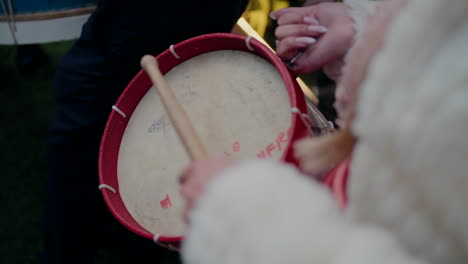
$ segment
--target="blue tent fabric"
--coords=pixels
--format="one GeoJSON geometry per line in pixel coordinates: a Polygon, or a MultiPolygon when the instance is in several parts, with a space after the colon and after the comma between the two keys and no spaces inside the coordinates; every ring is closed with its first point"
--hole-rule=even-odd
{"type": "MultiPolygon", "coordinates": [[[[36,13],[57,11],[77,8],[91,6],[96,5],[97,0],[12,0],[13,11],[16,15],[25,14],[36,13]]],[[[0,15],[5,15],[4,10],[0,7],[0,15]]],[[[8,1],[4,1],[5,4],[8,1]]]]}

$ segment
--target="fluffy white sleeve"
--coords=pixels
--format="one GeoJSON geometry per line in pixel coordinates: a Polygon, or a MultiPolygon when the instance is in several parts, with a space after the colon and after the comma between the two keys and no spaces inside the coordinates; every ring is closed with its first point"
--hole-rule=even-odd
{"type": "Polygon", "coordinates": [[[364,30],[366,24],[367,19],[374,13],[379,3],[379,1],[365,0],[344,0],[344,3],[350,7],[350,15],[353,19],[355,23],[355,28],[356,32],[355,39],[359,39],[360,36],[364,30]]]}
{"type": "Polygon", "coordinates": [[[331,264],[420,263],[410,259],[387,233],[370,227],[361,227],[347,223],[330,193],[325,188],[303,176],[291,166],[265,160],[247,161],[226,171],[211,183],[190,216],[190,226],[182,249],[183,261],[189,264],[237,264],[314,263],[331,264]]]}

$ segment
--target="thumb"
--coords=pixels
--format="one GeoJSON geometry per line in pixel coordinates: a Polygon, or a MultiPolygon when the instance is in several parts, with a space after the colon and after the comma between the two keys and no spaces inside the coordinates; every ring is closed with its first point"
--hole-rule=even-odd
{"type": "Polygon", "coordinates": [[[325,34],[314,44],[308,47],[296,61],[296,67],[293,69],[296,74],[302,74],[311,72],[316,70],[335,60],[343,58],[351,45],[355,31],[338,28],[336,30],[329,29],[329,33],[325,34]]]}

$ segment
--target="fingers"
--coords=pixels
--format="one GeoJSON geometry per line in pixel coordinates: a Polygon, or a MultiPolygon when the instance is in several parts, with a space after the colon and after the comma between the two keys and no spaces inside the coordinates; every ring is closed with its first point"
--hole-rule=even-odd
{"type": "MultiPolygon", "coordinates": [[[[180,189],[180,194],[185,201],[185,206],[182,217],[183,217],[184,221],[189,222],[189,215],[195,204],[195,203],[198,199],[198,197],[202,191],[203,187],[192,177],[186,177],[185,182],[180,189]]],[[[190,173],[186,175],[190,175],[192,173],[190,173]]]]}
{"type": "Polygon", "coordinates": [[[292,8],[286,8],[275,11],[271,13],[271,17],[277,20],[278,27],[275,31],[275,35],[277,39],[276,44],[276,52],[283,60],[288,61],[290,60],[299,54],[305,49],[316,42],[317,38],[325,34],[328,30],[327,28],[319,24],[318,20],[315,17],[315,7],[305,8],[292,8]]]}
{"type": "Polygon", "coordinates": [[[336,81],[334,82],[338,82],[342,74],[342,70],[344,66],[344,58],[342,58],[333,61],[325,65],[324,66],[323,68],[324,72],[330,79],[336,81]]]}
{"type": "Polygon", "coordinates": [[[298,75],[314,71],[333,61],[340,59],[345,55],[351,45],[354,35],[354,27],[347,25],[340,25],[328,29],[330,31],[320,37],[319,41],[305,50],[303,55],[296,60],[295,67],[291,69],[298,75]]]}
{"type": "Polygon", "coordinates": [[[280,17],[287,13],[292,12],[298,13],[302,13],[302,11],[300,7],[287,7],[289,8],[284,8],[274,11],[270,13],[270,18],[274,20],[278,20],[280,17]]]}
{"type": "Polygon", "coordinates": [[[309,46],[315,43],[317,39],[310,37],[287,37],[277,43],[277,53],[281,58],[285,60],[289,60],[291,59],[304,49],[309,46]]]}
{"type": "Polygon", "coordinates": [[[310,24],[304,23],[304,20],[310,19],[310,17],[303,17],[301,14],[287,13],[279,19],[285,23],[277,27],[275,34],[277,39],[276,46],[277,52],[280,57],[285,60],[289,60],[298,54],[302,50],[315,43],[317,37],[319,37],[328,31],[327,28],[317,24],[317,21],[309,21],[314,24],[310,24]],[[293,24],[298,23],[300,24],[293,24]]]}
{"type": "Polygon", "coordinates": [[[186,205],[184,209],[182,214],[183,220],[187,223],[189,223],[190,213],[194,206],[194,205],[191,199],[186,199],[186,205]]]}
{"type": "Polygon", "coordinates": [[[330,167],[331,159],[334,155],[333,150],[328,147],[328,145],[323,143],[323,140],[319,140],[312,138],[307,138],[296,143],[294,147],[295,153],[294,152],[295,158],[299,160],[299,166],[302,171],[308,174],[319,174],[329,169],[330,167]]]}
{"type": "Polygon", "coordinates": [[[319,22],[315,17],[298,13],[287,13],[279,18],[278,18],[277,22],[278,26],[290,24],[302,24],[315,25],[319,25],[319,22]]]}
{"type": "Polygon", "coordinates": [[[234,162],[222,156],[220,157],[213,157],[194,162],[184,169],[179,178],[179,181],[181,185],[180,194],[186,202],[186,206],[183,215],[185,221],[188,221],[189,214],[192,209],[204,192],[207,184],[217,175],[223,170],[232,165],[234,162]]]}
{"type": "Polygon", "coordinates": [[[334,133],[333,135],[329,135],[318,138],[308,138],[297,142],[294,146],[294,155],[297,160],[299,160],[300,167],[303,172],[310,174],[319,174],[325,172],[330,169],[350,155],[354,147],[356,139],[349,129],[344,129],[334,133]]]}
{"type": "Polygon", "coordinates": [[[180,185],[184,185],[191,174],[192,174],[193,170],[193,164],[191,164],[183,170],[179,177],[179,181],[178,179],[180,185]]]}
{"type": "MultiPolygon", "coordinates": [[[[288,61],[300,52],[301,54],[292,65],[288,65],[294,74],[300,75],[314,71],[336,60],[340,60],[346,53],[351,45],[354,38],[354,22],[349,15],[349,11],[347,6],[341,3],[326,3],[309,7],[287,8],[275,11],[271,13],[271,17],[276,18],[278,25],[275,34],[278,41],[276,47],[278,55],[284,60],[288,61]],[[303,42],[308,42],[312,44],[307,45],[303,42]]],[[[327,71],[333,78],[339,78],[341,73],[338,68],[328,66],[327,71]]]]}
{"type": "Polygon", "coordinates": [[[295,24],[288,24],[290,25],[285,25],[277,27],[275,31],[275,35],[278,40],[281,40],[287,37],[297,37],[302,36],[317,37],[327,32],[327,28],[320,25],[295,24]]]}
{"type": "Polygon", "coordinates": [[[315,14],[315,10],[316,8],[312,6],[313,7],[306,7],[308,8],[300,7],[294,7],[284,8],[274,11],[270,13],[270,18],[272,18],[274,20],[278,20],[283,16],[287,14],[294,13],[299,14],[303,16],[308,15],[312,16],[315,14]]]}

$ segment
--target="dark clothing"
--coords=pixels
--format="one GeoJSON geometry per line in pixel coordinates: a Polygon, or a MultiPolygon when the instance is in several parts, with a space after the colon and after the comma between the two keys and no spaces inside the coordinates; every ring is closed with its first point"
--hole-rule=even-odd
{"type": "Polygon", "coordinates": [[[138,237],[119,224],[110,214],[98,189],[97,165],[99,146],[105,123],[113,105],[125,87],[140,69],[139,60],[145,54],[157,55],[171,45],[194,36],[215,32],[229,32],[246,7],[247,0],[210,1],[162,1],[136,0],[132,1],[106,0],[100,2],[97,10],[83,27],[81,36],[64,58],[56,74],[54,83],[57,107],[57,111],[51,125],[48,140],[48,159],[50,172],[47,182],[47,200],[45,218],[44,250],[41,256],[41,263],[78,263],[82,264],[93,263],[96,251],[101,246],[114,244],[120,246],[121,260],[125,263],[141,263],[138,257],[158,262],[163,251],[151,241],[138,237]]]}

